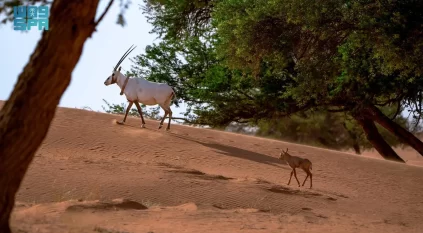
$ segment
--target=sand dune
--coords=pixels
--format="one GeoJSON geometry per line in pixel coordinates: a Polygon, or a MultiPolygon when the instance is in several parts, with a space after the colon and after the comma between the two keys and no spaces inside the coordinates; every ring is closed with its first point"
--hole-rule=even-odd
{"type": "MultiPolygon", "coordinates": [[[[13,228],[25,232],[206,232],[418,232],[423,226],[423,201],[421,197],[423,184],[423,167],[401,164],[340,152],[225,132],[174,125],[170,132],[156,130],[159,122],[147,121],[146,129],[140,129],[140,119],[129,118],[126,125],[116,125],[115,119],[121,120],[121,116],[64,108],[59,108],[47,138],[37,153],[17,196],[18,204],[14,212],[12,222],[13,228]],[[279,150],[287,147],[295,155],[306,157],[313,162],[313,189],[295,186],[295,180],[287,187],[290,171],[289,167],[277,159],[279,150]]],[[[421,158],[408,155],[412,164],[419,165],[421,158]]],[[[306,176],[302,171],[297,172],[301,182],[306,176]]]]}

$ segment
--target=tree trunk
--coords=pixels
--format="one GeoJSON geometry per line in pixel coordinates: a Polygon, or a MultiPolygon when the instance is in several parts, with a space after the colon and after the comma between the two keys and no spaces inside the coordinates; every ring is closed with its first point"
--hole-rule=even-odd
{"type": "Polygon", "coordinates": [[[390,160],[404,163],[404,160],[400,157],[397,154],[391,147],[383,138],[378,131],[378,130],[374,122],[371,120],[361,116],[354,116],[354,117],[361,126],[365,132],[366,136],[369,141],[379,153],[381,156],[388,160],[390,160]]]}
{"type": "Polygon", "coordinates": [[[350,137],[350,138],[352,141],[352,146],[355,152],[355,153],[360,155],[361,153],[361,151],[358,139],[358,135],[356,133],[349,129],[348,128],[345,122],[344,121],[343,125],[345,129],[348,133],[350,137]]]}
{"type": "Polygon", "coordinates": [[[353,148],[356,154],[360,155],[361,153],[360,147],[358,143],[359,142],[354,141],[356,142],[353,142],[353,148]]]}
{"type": "Polygon", "coordinates": [[[377,107],[373,106],[371,106],[366,109],[367,115],[369,118],[376,122],[380,125],[385,128],[393,134],[397,136],[401,142],[403,142],[411,146],[423,156],[423,142],[420,140],[414,135],[407,130],[402,127],[395,122],[390,119],[380,111],[377,107]]]}
{"type": "Polygon", "coordinates": [[[46,135],[62,95],[70,83],[71,74],[81,55],[85,41],[91,35],[95,28],[95,17],[99,0],[55,0],[50,9],[50,26],[49,31],[44,31],[40,40],[29,61],[20,75],[11,95],[0,112],[0,233],[7,233],[11,232],[9,224],[10,215],[14,207],[15,197],[24,176],[36,152],[46,135]]]}

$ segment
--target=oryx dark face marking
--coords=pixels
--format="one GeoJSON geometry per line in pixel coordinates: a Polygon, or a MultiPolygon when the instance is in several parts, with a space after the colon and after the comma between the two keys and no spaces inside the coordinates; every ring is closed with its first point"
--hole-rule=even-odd
{"type": "Polygon", "coordinates": [[[115,84],[117,82],[117,78],[116,71],[113,71],[112,75],[111,75],[105,80],[104,84],[107,86],[113,84],[115,84]]]}

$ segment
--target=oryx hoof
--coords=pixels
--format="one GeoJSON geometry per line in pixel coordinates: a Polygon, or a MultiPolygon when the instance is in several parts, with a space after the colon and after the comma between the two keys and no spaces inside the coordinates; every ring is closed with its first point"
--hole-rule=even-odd
{"type": "Polygon", "coordinates": [[[159,125],[158,129],[161,129],[162,127],[162,125],[159,125]]]}
{"type": "Polygon", "coordinates": [[[142,123],[141,128],[145,128],[145,124],[143,124],[142,123]]]}
{"type": "Polygon", "coordinates": [[[169,131],[170,129],[171,128],[166,128],[166,131],[169,131]]]}
{"type": "Polygon", "coordinates": [[[118,121],[115,123],[122,125],[124,124],[124,121],[118,121]]]}

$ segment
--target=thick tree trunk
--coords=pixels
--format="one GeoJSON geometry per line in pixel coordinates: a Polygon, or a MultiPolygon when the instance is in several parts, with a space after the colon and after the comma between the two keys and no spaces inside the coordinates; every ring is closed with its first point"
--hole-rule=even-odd
{"type": "Polygon", "coordinates": [[[50,9],[50,26],[49,31],[44,31],[42,37],[19,78],[11,95],[0,112],[0,233],[10,233],[9,218],[15,202],[15,197],[24,176],[33,157],[46,135],[62,95],[70,83],[71,74],[81,55],[85,41],[91,35],[95,28],[95,17],[99,0],[55,0],[50,9]]]}
{"type": "Polygon", "coordinates": [[[377,127],[373,121],[364,117],[358,116],[353,117],[357,120],[357,121],[362,127],[365,133],[367,138],[369,141],[379,153],[381,156],[388,160],[390,160],[404,163],[404,160],[400,157],[397,154],[391,147],[383,138],[378,131],[377,127]]]}
{"type": "Polygon", "coordinates": [[[398,137],[400,141],[406,143],[412,147],[417,151],[423,156],[423,142],[420,140],[414,135],[407,130],[402,127],[395,122],[390,119],[380,111],[377,107],[373,106],[371,106],[366,109],[367,117],[378,123],[380,125],[398,137]]]}

